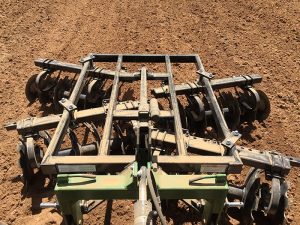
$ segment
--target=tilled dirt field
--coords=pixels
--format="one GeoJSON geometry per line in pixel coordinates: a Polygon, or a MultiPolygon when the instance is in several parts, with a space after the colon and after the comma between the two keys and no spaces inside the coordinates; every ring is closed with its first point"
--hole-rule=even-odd
{"type": "MultiPolygon", "coordinates": [[[[199,53],[207,70],[214,73],[219,77],[236,74],[255,73],[263,75],[264,80],[260,86],[270,97],[272,109],[269,119],[262,124],[256,123],[251,133],[245,136],[241,143],[261,149],[274,149],[293,156],[300,156],[300,58],[300,1],[235,1],[229,0],[214,1],[210,0],[196,1],[181,0],[177,1],[134,1],[124,0],[114,1],[74,0],[58,1],[0,0],[0,97],[1,111],[0,124],[38,114],[39,104],[29,105],[23,92],[27,79],[38,69],[33,66],[33,60],[39,57],[58,59],[76,63],[79,58],[91,52],[108,53],[199,53]]],[[[23,186],[19,176],[21,172],[18,166],[18,153],[15,149],[18,135],[14,132],[7,132],[1,127],[0,135],[0,221],[15,225],[61,224],[61,218],[55,210],[38,210],[36,207],[42,198],[45,202],[52,199],[52,190],[43,190],[42,185],[36,184],[35,188],[26,197],[20,193],[23,186]]],[[[132,224],[133,203],[129,201],[113,201],[111,217],[105,216],[106,203],[99,207],[90,215],[85,217],[87,224],[102,224],[111,222],[111,224],[132,224]]],[[[288,220],[292,225],[300,224],[300,187],[299,170],[293,170],[288,178],[290,185],[289,195],[290,205],[288,220]]],[[[170,224],[196,223],[181,210],[179,213],[175,212],[167,212],[170,224]]]]}

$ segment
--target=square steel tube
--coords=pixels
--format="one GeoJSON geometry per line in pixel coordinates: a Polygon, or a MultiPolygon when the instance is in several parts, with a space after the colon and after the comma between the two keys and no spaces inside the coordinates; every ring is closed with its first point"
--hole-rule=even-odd
{"type": "Polygon", "coordinates": [[[168,80],[170,97],[171,101],[170,101],[174,116],[174,125],[175,135],[176,139],[177,151],[179,155],[187,155],[186,144],[183,137],[184,137],[182,127],[179,110],[178,105],[178,103],[174,87],[174,83],[173,76],[171,68],[171,63],[170,58],[169,56],[165,56],[165,58],[167,73],[169,74],[169,78],[168,80]]]}
{"type": "Polygon", "coordinates": [[[99,155],[107,155],[109,150],[109,145],[112,127],[113,117],[113,113],[116,107],[119,89],[119,75],[122,65],[123,57],[124,56],[120,55],[117,58],[117,63],[115,76],[113,82],[111,94],[109,102],[109,107],[107,111],[107,114],[102,136],[101,141],[98,152],[99,155]]]}
{"type": "MultiPolygon", "coordinates": [[[[223,88],[238,87],[243,87],[254,84],[259,83],[262,81],[262,77],[260,75],[256,74],[250,74],[248,75],[242,75],[225,78],[215,79],[210,80],[211,84],[211,85],[214,90],[223,88]]],[[[175,91],[177,95],[192,94],[200,93],[205,91],[205,86],[201,84],[199,84],[195,82],[188,82],[190,83],[178,84],[180,85],[175,85],[175,91]]],[[[162,97],[167,95],[168,93],[168,85],[165,85],[165,86],[153,89],[153,94],[157,97],[162,97]]]]}
{"type": "MultiPolygon", "coordinates": [[[[15,122],[7,124],[8,129],[16,129],[19,134],[25,135],[28,133],[34,133],[43,130],[51,129],[57,127],[62,115],[60,114],[58,115],[51,115],[43,117],[32,117],[28,118],[15,122]]],[[[77,111],[74,111],[73,116],[74,121],[78,123],[89,122],[97,122],[104,119],[105,115],[108,105],[105,106],[77,111]]],[[[130,113],[134,109],[138,108],[139,102],[135,101],[128,101],[124,102],[121,102],[116,105],[116,111],[121,111],[130,113]]],[[[171,113],[167,111],[164,111],[163,116],[165,118],[172,117],[171,113]]],[[[122,119],[126,119],[126,116],[123,116],[122,119]]]]}
{"type": "MultiPolygon", "coordinates": [[[[134,155],[99,155],[95,156],[51,156],[41,167],[44,174],[74,173],[81,173],[85,172],[94,173],[120,172],[126,167],[134,163],[136,159],[134,155]]],[[[158,166],[161,166],[164,171],[169,172],[178,172],[176,173],[185,172],[210,173],[239,173],[242,168],[242,162],[232,156],[153,156],[153,163],[157,163],[158,166]]]]}
{"type": "MultiPolygon", "coordinates": [[[[57,127],[46,151],[41,164],[44,164],[60,147],[70,122],[70,112],[66,109],[64,109],[63,113],[57,127]]],[[[91,65],[91,61],[90,60],[85,62],[84,63],[83,67],[70,96],[69,101],[74,104],[76,105],[79,99],[79,97],[81,93],[84,86],[85,80],[87,76],[87,71],[91,65]]]]}
{"type": "MultiPolygon", "coordinates": [[[[136,63],[165,63],[165,56],[167,55],[151,54],[123,54],[123,62],[126,63],[131,63],[129,62],[136,63]]],[[[198,55],[194,54],[190,54],[192,55],[169,55],[170,59],[172,63],[194,63],[196,64],[200,62],[197,58],[198,55]]],[[[94,62],[114,62],[118,59],[118,54],[110,55],[112,54],[99,54],[91,53],[94,57],[94,62]]]]}
{"type": "Polygon", "coordinates": [[[217,125],[219,130],[222,134],[224,138],[226,138],[230,136],[230,132],[223,114],[222,110],[221,110],[213,90],[212,86],[210,82],[210,78],[207,77],[203,74],[208,74],[205,70],[203,65],[199,56],[197,54],[196,58],[198,71],[202,76],[199,80],[199,85],[201,82],[204,86],[204,87],[206,94],[207,99],[211,110],[212,110],[214,119],[216,124],[217,125]]]}
{"type": "Polygon", "coordinates": [[[96,172],[101,173],[107,173],[107,172],[111,173],[123,171],[125,167],[130,165],[135,162],[135,155],[97,155],[95,156],[53,156],[48,159],[42,166],[41,164],[41,169],[44,174],[48,174],[71,173],[80,173],[87,172],[92,173],[96,172]]]}
{"type": "MultiPolygon", "coordinates": [[[[34,61],[35,65],[44,69],[49,70],[50,73],[57,70],[61,71],[74,73],[78,73],[82,70],[82,66],[77,64],[67,63],[55,60],[45,59],[38,59],[34,61]]],[[[115,73],[115,71],[109,70],[102,68],[92,68],[88,70],[89,76],[93,76],[97,75],[107,79],[114,79],[115,73]]],[[[135,73],[131,73],[123,71],[120,71],[119,75],[120,81],[130,81],[139,80],[140,78],[140,73],[136,72],[135,73]]],[[[162,73],[148,72],[148,79],[151,80],[167,80],[167,75],[166,73],[162,73]]]]}
{"type": "Polygon", "coordinates": [[[239,159],[233,156],[153,156],[153,162],[160,166],[164,171],[173,173],[180,172],[184,172],[207,173],[221,173],[230,174],[228,173],[236,174],[241,172],[243,164],[239,159]]]}

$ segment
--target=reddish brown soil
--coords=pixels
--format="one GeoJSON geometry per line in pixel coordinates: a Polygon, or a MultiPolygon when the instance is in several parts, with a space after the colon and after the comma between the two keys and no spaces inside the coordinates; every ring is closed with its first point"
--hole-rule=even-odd
{"type": "MultiPolygon", "coordinates": [[[[201,56],[206,69],[219,77],[233,74],[258,73],[263,75],[264,80],[260,87],[269,95],[272,106],[272,112],[268,120],[263,124],[255,124],[254,129],[242,142],[251,146],[262,149],[276,149],[281,152],[295,156],[300,156],[300,88],[300,4],[299,0],[283,1],[236,1],[230,0],[215,1],[211,0],[195,1],[157,1],[153,0],[133,2],[128,0],[110,1],[80,0],[52,1],[0,0],[0,97],[1,111],[0,124],[38,114],[38,103],[29,106],[24,94],[24,87],[31,74],[38,71],[33,64],[33,60],[39,57],[45,57],[74,62],[89,52],[112,53],[197,53],[201,56]]],[[[15,149],[18,135],[14,132],[7,132],[1,127],[0,135],[0,221],[15,225],[60,224],[62,220],[56,211],[31,209],[32,202],[35,207],[41,198],[45,201],[51,197],[51,192],[45,192],[39,184],[31,194],[33,198],[27,198],[21,195],[22,183],[18,177],[21,173],[18,164],[18,153],[15,149]]],[[[294,169],[289,176],[290,189],[289,193],[290,205],[288,220],[295,225],[300,223],[300,189],[299,170],[294,169]]],[[[111,220],[111,224],[131,224],[133,203],[127,202],[113,202],[111,220]]],[[[103,224],[105,220],[105,203],[86,218],[87,224],[103,224]]],[[[180,224],[191,221],[175,213],[170,222],[180,224]]]]}

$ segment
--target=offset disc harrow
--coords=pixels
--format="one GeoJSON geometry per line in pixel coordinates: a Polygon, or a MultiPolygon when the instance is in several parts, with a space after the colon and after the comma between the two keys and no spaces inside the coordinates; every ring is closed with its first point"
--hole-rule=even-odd
{"type": "MultiPolygon", "coordinates": [[[[62,77],[60,72],[54,75],[52,74],[56,71],[46,70],[39,74],[35,74],[30,77],[26,85],[25,92],[26,97],[30,103],[31,103],[37,100],[42,104],[47,104],[52,103],[53,106],[56,112],[62,112],[63,108],[58,102],[63,98],[69,98],[71,92],[76,82],[76,75],[71,77],[67,76],[62,77]]],[[[90,108],[92,107],[101,106],[103,100],[106,96],[106,91],[102,90],[105,83],[105,80],[97,77],[93,77],[85,81],[85,84],[82,93],[79,98],[78,107],[80,109],[90,108]]]]}
{"type": "Polygon", "coordinates": [[[158,199],[163,201],[172,199],[181,200],[200,214],[199,220],[207,224],[216,224],[226,214],[237,219],[243,224],[252,224],[263,219],[275,224],[285,224],[285,210],[288,205],[286,177],[293,166],[300,167],[300,160],[276,152],[251,149],[235,144],[241,137],[240,124],[266,120],[270,113],[270,101],[263,91],[255,89],[254,85],[261,82],[261,76],[254,74],[215,79],[210,73],[206,72],[198,55],[122,55],[90,54],[78,64],[72,64],[46,59],[39,59],[35,61],[36,66],[41,67],[42,72],[29,78],[24,92],[29,102],[38,101],[42,104],[52,104],[59,114],[26,119],[6,124],[6,130],[16,130],[20,136],[18,147],[25,186],[30,189],[38,171],[56,181],[55,191],[58,203],[41,203],[41,207],[54,207],[60,210],[67,224],[83,224],[82,214],[90,211],[104,200],[119,199],[135,199],[133,224],[145,224],[159,218],[162,224],[167,224],[158,199]],[[197,81],[174,85],[172,64],[191,63],[196,65],[197,71],[189,71],[198,75],[197,81]],[[119,101],[121,84],[131,85],[135,81],[139,83],[139,99],[119,101]],[[242,186],[236,186],[227,180],[227,174],[240,174],[245,165],[251,168],[242,186]],[[164,85],[151,88],[151,97],[148,91],[148,80],[158,80],[164,85]],[[116,62],[116,70],[96,67],[97,63],[111,63],[116,62]],[[123,67],[131,63],[140,64],[141,68],[133,73],[123,67]],[[156,63],[164,63],[167,69],[158,72],[150,68],[156,63]],[[168,102],[170,106],[166,106],[163,102],[168,102]]]}
{"type": "Polygon", "coordinates": [[[288,198],[287,196],[288,186],[285,180],[277,177],[268,177],[269,182],[264,182],[263,171],[252,167],[249,172],[245,180],[244,185],[240,186],[235,186],[231,185],[229,188],[228,199],[232,201],[237,199],[244,202],[244,207],[238,210],[232,208],[227,212],[233,217],[238,219],[243,224],[253,224],[254,221],[262,218],[260,217],[265,217],[273,224],[285,224],[285,211],[288,206],[288,198]]]}

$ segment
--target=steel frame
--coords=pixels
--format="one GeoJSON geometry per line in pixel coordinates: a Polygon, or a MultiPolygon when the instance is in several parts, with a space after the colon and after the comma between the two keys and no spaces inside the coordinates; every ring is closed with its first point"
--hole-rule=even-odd
{"type": "MultiPolygon", "coordinates": [[[[71,221],[78,225],[82,224],[83,218],[80,204],[82,200],[98,200],[130,199],[134,200],[140,198],[139,193],[139,184],[137,174],[137,166],[135,163],[133,168],[128,168],[118,175],[101,175],[93,176],[65,174],[58,175],[58,181],[55,188],[55,192],[60,205],[60,209],[68,222],[72,225],[71,221]]],[[[183,199],[205,199],[202,206],[203,210],[202,220],[205,224],[209,224],[218,220],[224,206],[224,202],[228,191],[228,186],[225,174],[213,175],[181,175],[179,180],[178,175],[167,175],[162,170],[154,171],[154,177],[161,199],[178,199],[178,196],[183,199]]]]}
{"type": "MultiPolygon", "coordinates": [[[[55,174],[63,172],[89,172],[120,171],[127,165],[137,160],[135,156],[107,155],[108,146],[107,146],[113,120],[137,120],[147,122],[157,116],[151,114],[151,108],[147,102],[146,90],[147,80],[165,80],[170,84],[153,90],[153,94],[157,97],[170,96],[173,109],[169,111],[159,111],[158,119],[173,119],[175,123],[175,133],[172,134],[152,129],[149,133],[153,145],[158,142],[176,144],[178,156],[155,156],[150,160],[168,171],[178,172],[199,171],[200,166],[205,172],[224,172],[239,173],[243,164],[260,166],[260,168],[267,168],[274,164],[267,152],[258,154],[246,148],[234,145],[240,135],[233,134],[229,131],[220,108],[214,96],[213,89],[218,89],[238,86],[242,88],[261,82],[261,76],[254,74],[218,79],[212,79],[211,75],[205,71],[198,55],[141,55],[91,54],[80,62],[84,65],[73,64],[47,59],[38,59],[34,63],[45,70],[53,72],[57,70],[69,72],[80,73],[79,77],[69,99],[71,103],[77,103],[85,79],[90,76],[101,76],[105,78],[114,80],[112,92],[109,103],[102,107],[83,110],[73,110],[65,109],[62,115],[56,115],[37,118],[30,118],[6,124],[6,129],[11,130],[16,129],[20,135],[34,134],[42,130],[57,128],[41,164],[41,168],[45,174],[55,174]],[[208,97],[213,117],[218,125],[224,138],[222,143],[213,142],[196,137],[183,135],[178,109],[176,95],[200,93],[198,92],[206,92],[208,97]],[[106,122],[98,156],[60,156],[56,154],[62,139],[71,120],[76,123],[104,121],[106,118],[106,122]],[[171,63],[195,63],[199,77],[198,82],[179,85],[174,85],[172,73],[171,63]],[[129,82],[141,79],[141,101],[115,102],[118,90],[118,84],[120,80],[129,82]],[[166,72],[154,73],[145,69],[139,72],[131,73],[120,70],[122,64],[131,62],[146,63],[166,63],[166,72]],[[93,67],[95,62],[117,62],[116,71],[93,67]],[[188,151],[200,153],[205,155],[184,157],[188,151]],[[182,166],[187,164],[191,162],[189,166],[182,166]]],[[[283,168],[289,168],[289,164],[298,165],[298,159],[289,159],[283,168]]],[[[285,156],[271,154],[276,158],[285,156]]]]}
{"type": "Polygon", "coordinates": [[[300,160],[273,152],[264,152],[239,146],[235,144],[241,135],[237,132],[230,132],[221,109],[214,93],[215,89],[234,87],[249,88],[254,84],[261,82],[261,76],[253,74],[213,80],[212,75],[206,72],[198,55],[141,55],[119,54],[91,54],[81,60],[81,65],[60,62],[55,60],[43,59],[36,60],[35,64],[43,69],[43,73],[51,73],[57,70],[79,74],[75,85],[68,98],[60,101],[64,109],[62,114],[38,118],[31,118],[5,125],[8,130],[16,129],[20,135],[31,138],[40,131],[52,128],[56,128],[39,168],[46,174],[58,174],[55,190],[63,215],[72,220],[69,224],[82,224],[81,200],[100,199],[138,199],[143,189],[139,180],[138,171],[143,167],[152,170],[161,199],[205,199],[203,217],[206,223],[217,222],[223,209],[228,189],[226,174],[233,173],[240,173],[243,165],[254,166],[283,178],[288,174],[292,166],[300,166],[300,160]],[[183,132],[177,99],[177,95],[198,93],[205,92],[213,118],[223,139],[219,142],[192,136],[183,132]],[[93,145],[82,147],[95,148],[96,155],[67,156],[58,154],[64,137],[71,123],[96,122],[104,122],[101,141],[99,146],[93,145]],[[113,80],[111,94],[108,104],[97,108],[82,110],[77,110],[76,106],[87,78],[95,76],[113,80]],[[113,123],[114,120],[134,120],[138,122],[135,128],[136,140],[135,155],[110,155],[109,149],[113,123]],[[190,63],[195,64],[199,78],[197,82],[178,85],[174,85],[172,70],[172,63],[190,63]],[[140,99],[136,101],[117,102],[120,82],[130,82],[140,80],[140,99]],[[147,80],[164,80],[168,85],[153,90],[154,97],[162,97],[166,96],[170,99],[171,110],[158,110],[157,100],[149,100],[147,94],[147,80]],[[122,71],[122,63],[164,63],[166,71],[155,73],[149,71],[143,66],[139,72],[131,73],[122,71]],[[174,120],[174,133],[168,133],[151,127],[149,122],[163,119],[174,120]],[[177,152],[176,156],[152,154],[152,150],[162,143],[175,145],[177,152]],[[94,62],[113,62],[117,64],[115,71],[94,67],[94,62]],[[200,155],[188,155],[188,151],[195,152],[200,155]],[[88,175],[83,173],[96,173],[96,175],[88,175]]]}
{"type": "MultiPolygon", "coordinates": [[[[113,85],[108,107],[106,111],[105,124],[99,150],[97,156],[80,156],[80,158],[71,156],[55,156],[60,146],[71,118],[76,121],[77,115],[80,111],[72,113],[65,109],[62,114],[55,132],[41,164],[42,171],[46,174],[54,174],[64,172],[103,172],[103,169],[107,170],[119,156],[109,156],[105,157],[105,165],[100,163],[104,161],[102,157],[108,155],[109,142],[112,126],[113,119],[141,119],[143,113],[149,114],[149,107],[145,93],[141,93],[141,97],[138,110],[134,111],[120,111],[116,110],[119,82],[122,76],[126,81],[131,81],[141,79],[141,90],[146,90],[146,79],[159,79],[163,80],[167,79],[169,86],[169,94],[172,111],[161,112],[160,116],[174,119],[175,129],[174,134],[179,157],[187,155],[186,144],[181,124],[176,94],[174,86],[171,63],[194,63],[200,74],[206,72],[198,55],[118,55],[96,54],[91,54],[82,61],[83,66],[74,65],[50,60],[39,60],[35,61],[36,65],[40,66],[44,69],[53,70],[59,70],[71,72],[80,72],[79,78],[69,100],[76,104],[81,93],[81,86],[85,78],[95,73],[113,78],[113,85]],[[166,67],[166,72],[158,73],[151,73],[145,72],[133,73],[121,72],[122,63],[131,63],[129,62],[148,63],[165,63],[166,67]],[[110,71],[92,67],[94,62],[117,62],[116,71],[110,71]]],[[[205,171],[209,172],[222,172],[227,171],[229,165],[236,168],[229,170],[238,172],[241,168],[242,163],[240,159],[236,154],[225,156],[226,150],[219,155],[221,156],[212,158],[206,164],[206,158],[196,157],[199,162],[198,167],[206,167],[205,171]],[[219,171],[215,165],[220,163],[228,165],[226,169],[223,168],[219,171]]],[[[231,136],[220,108],[216,101],[212,90],[210,81],[202,77],[201,81],[205,89],[208,90],[208,97],[212,100],[211,107],[212,111],[217,124],[222,124],[224,137],[231,138],[231,136]]],[[[240,79],[231,78],[231,81],[227,79],[224,85],[229,86],[229,83],[243,85],[246,78],[240,79]]],[[[160,164],[160,156],[158,156],[156,163],[160,164]]],[[[127,163],[134,161],[131,156],[127,158],[131,158],[127,163]]],[[[220,145],[216,145],[216,149],[220,149],[220,145]]],[[[143,121],[148,122],[149,118],[143,121]]],[[[166,156],[171,158],[173,156],[166,156]]]]}

